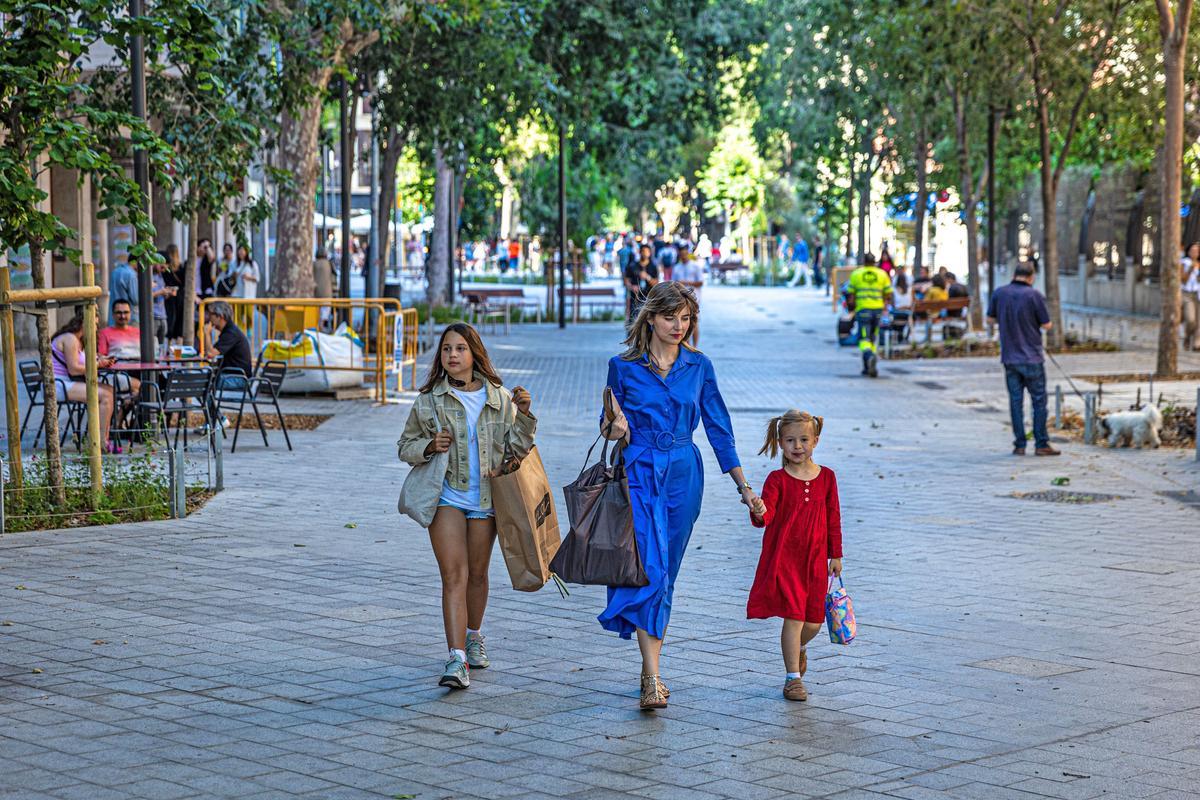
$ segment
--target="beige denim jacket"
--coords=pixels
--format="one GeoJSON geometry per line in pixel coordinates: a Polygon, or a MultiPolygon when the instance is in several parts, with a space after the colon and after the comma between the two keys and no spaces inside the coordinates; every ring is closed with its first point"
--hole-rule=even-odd
{"type": "MultiPolygon", "coordinates": [[[[447,471],[444,476],[430,475],[420,492],[420,497],[428,497],[430,504],[435,504],[441,493],[443,477],[455,488],[465,491],[469,488],[470,470],[467,446],[468,437],[465,407],[450,390],[449,382],[444,379],[429,392],[420,394],[413,405],[398,445],[400,459],[411,465],[423,464],[431,459],[424,452],[440,427],[452,432],[453,440],[449,453],[447,471]]],[[[533,447],[537,421],[533,415],[521,413],[512,402],[510,390],[492,384],[476,372],[487,390],[487,399],[477,424],[479,459],[481,472],[480,501],[481,508],[491,508],[492,502],[489,477],[502,463],[507,445],[511,453],[522,460],[533,447]]]]}

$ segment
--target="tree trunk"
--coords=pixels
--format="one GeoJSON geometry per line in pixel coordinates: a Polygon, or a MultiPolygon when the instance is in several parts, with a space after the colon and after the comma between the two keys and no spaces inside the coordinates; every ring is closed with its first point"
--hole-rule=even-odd
{"type": "Polygon", "coordinates": [[[278,141],[278,166],[291,174],[295,185],[290,190],[281,192],[278,200],[277,233],[277,247],[271,294],[280,297],[312,297],[315,291],[313,271],[315,194],[320,172],[318,138],[324,90],[333,68],[327,67],[314,71],[311,77],[314,92],[294,111],[283,111],[278,141]]]}
{"type": "Polygon", "coordinates": [[[193,212],[189,220],[189,232],[188,255],[184,265],[183,287],[181,289],[183,295],[182,310],[182,341],[184,345],[190,346],[194,345],[194,339],[196,324],[195,316],[196,308],[195,297],[196,293],[197,246],[199,238],[199,217],[197,212],[193,212]]]}
{"type": "Polygon", "coordinates": [[[871,198],[871,184],[872,174],[869,170],[865,170],[861,176],[862,184],[859,189],[858,196],[857,264],[863,264],[867,250],[867,237],[866,226],[871,198]]]}
{"type": "Polygon", "coordinates": [[[1179,341],[1178,331],[1181,299],[1178,257],[1182,237],[1180,217],[1184,115],[1184,73],[1187,32],[1191,0],[1180,0],[1180,17],[1178,21],[1167,16],[1161,19],[1163,45],[1165,97],[1164,141],[1161,156],[1161,210],[1159,251],[1161,260],[1160,277],[1162,308],[1156,368],[1157,375],[1165,377],[1177,374],[1179,341]]]}
{"type": "Polygon", "coordinates": [[[1053,157],[1051,149],[1050,126],[1047,98],[1039,97],[1037,103],[1040,146],[1043,217],[1043,247],[1041,264],[1044,278],[1045,296],[1052,325],[1047,337],[1052,347],[1059,347],[1064,343],[1063,321],[1059,288],[1059,259],[1057,233],[1057,215],[1056,206],[1057,182],[1054,173],[1053,157]]]}
{"type": "MultiPolygon", "coordinates": [[[[43,390],[47,471],[48,479],[55,507],[63,507],[66,502],[64,483],[58,414],[59,410],[52,355],[50,322],[45,307],[35,316],[43,390]]],[[[43,246],[41,242],[29,242],[32,281],[35,289],[47,288],[43,266],[43,246]]],[[[95,335],[94,331],[87,334],[95,335]]]]}
{"type": "Polygon", "coordinates": [[[854,208],[855,208],[854,202],[857,176],[855,158],[852,153],[850,160],[850,176],[849,185],[847,189],[847,200],[846,215],[847,213],[845,254],[848,256],[853,253],[854,208]]]}
{"type": "Polygon", "coordinates": [[[954,101],[956,129],[956,146],[959,165],[961,205],[963,209],[967,243],[968,285],[970,296],[970,321],[973,330],[981,330],[983,326],[983,315],[978,258],[978,228],[973,169],[971,162],[968,97],[956,91],[954,101]]]}
{"type": "Polygon", "coordinates": [[[445,305],[449,279],[448,264],[452,218],[450,211],[454,172],[444,157],[442,148],[438,147],[434,151],[435,167],[435,180],[433,205],[434,219],[429,256],[426,262],[427,288],[427,300],[431,308],[445,305]]]}
{"type": "Polygon", "coordinates": [[[928,189],[928,133],[923,120],[918,130],[916,150],[916,176],[917,180],[916,207],[914,211],[915,228],[914,233],[914,257],[912,267],[912,276],[914,280],[924,265],[923,259],[925,218],[927,213],[928,189]]]}
{"type": "Polygon", "coordinates": [[[402,148],[402,136],[397,132],[392,131],[386,138],[381,160],[380,189],[377,223],[379,232],[378,237],[379,247],[376,256],[376,273],[377,283],[375,296],[382,297],[391,243],[391,234],[390,223],[393,211],[396,183],[396,171],[402,148]]]}

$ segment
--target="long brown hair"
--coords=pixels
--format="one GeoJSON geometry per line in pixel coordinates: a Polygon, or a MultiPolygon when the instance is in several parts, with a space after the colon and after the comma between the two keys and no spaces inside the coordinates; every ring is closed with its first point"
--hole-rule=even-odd
{"type": "Polygon", "coordinates": [[[823,417],[813,415],[805,411],[792,409],[779,416],[774,417],[768,422],[765,441],[758,454],[768,454],[772,459],[779,453],[783,429],[788,426],[795,424],[807,424],[813,427],[815,437],[819,438],[823,427],[823,417]]]}
{"type": "Polygon", "coordinates": [[[447,373],[441,361],[441,350],[448,334],[457,333],[466,341],[472,356],[474,371],[479,373],[489,382],[498,387],[503,385],[502,379],[496,371],[478,333],[471,325],[461,322],[449,324],[442,333],[437,345],[427,380],[420,389],[420,393],[427,393],[437,386],[443,378],[447,377],[447,373]]]}
{"type": "Polygon", "coordinates": [[[699,309],[695,294],[691,288],[677,281],[663,281],[651,288],[646,299],[629,330],[628,335],[624,342],[628,347],[621,357],[628,361],[636,361],[647,355],[653,334],[650,323],[650,318],[655,315],[670,314],[681,310],[686,306],[691,316],[691,320],[681,342],[682,347],[695,352],[700,352],[688,343],[698,320],[699,309]]]}

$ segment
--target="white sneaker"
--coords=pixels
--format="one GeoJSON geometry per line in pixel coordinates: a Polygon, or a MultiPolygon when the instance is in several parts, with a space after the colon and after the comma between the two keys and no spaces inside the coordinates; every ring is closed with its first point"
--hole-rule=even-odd
{"type": "Polygon", "coordinates": [[[467,656],[467,663],[471,668],[484,669],[491,665],[486,650],[484,636],[480,633],[468,633],[466,639],[466,645],[465,649],[467,656]]]}
{"type": "Polygon", "coordinates": [[[470,686],[469,666],[456,655],[446,661],[444,671],[439,681],[439,686],[447,687],[453,689],[466,689],[470,686]]]}

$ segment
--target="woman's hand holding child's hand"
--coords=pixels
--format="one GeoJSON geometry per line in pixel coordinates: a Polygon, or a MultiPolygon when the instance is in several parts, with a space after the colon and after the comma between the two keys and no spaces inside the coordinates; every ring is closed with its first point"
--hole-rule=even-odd
{"type": "Polygon", "coordinates": [[[750,504],[751,513],[756,517],[760,518],[765,515],[766,507],[764,501],[758,497],[754,497],[750,504]]]}
{"type": "Polygon", "coordinates": [[[829,560],[829,573],[836,577],[840,577],[842,570],[842,559],[838,558],[829,560]]]}

